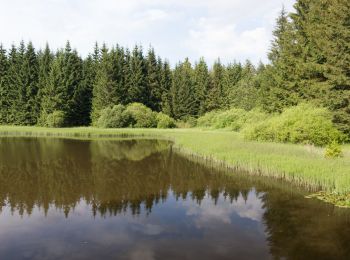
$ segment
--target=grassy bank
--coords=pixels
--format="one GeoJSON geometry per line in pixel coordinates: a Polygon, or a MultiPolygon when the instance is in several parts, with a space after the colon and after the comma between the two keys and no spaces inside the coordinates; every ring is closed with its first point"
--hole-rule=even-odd
{"type": "Polygon", "coordinates": [[[350,146],[343,146],[344,158],[328,159],[324,158],[324,149],[316,147],[301,145],[246,141],[237,133],[226,131],[207,131],[196,129],[169,129],[165,130],[155,129],[108,129],[84,128],[71,128],[57,129],[33,127],[12,127],[2,126],[0,129],[0,136],[55,136],[75,138],[88,138],[141,136],[171,139],[175,142],[176,147],[185,153],[197,155],[210,162],[215,163],[224,163],[229,167],[242,169],[250,173],[279,178],[301,185],[305,186],[315,191],[323,190],[329,194],[339,194],[339,201],[332,202],[345,206],[350,203],[345,199],[350,192],[350,146]]]}

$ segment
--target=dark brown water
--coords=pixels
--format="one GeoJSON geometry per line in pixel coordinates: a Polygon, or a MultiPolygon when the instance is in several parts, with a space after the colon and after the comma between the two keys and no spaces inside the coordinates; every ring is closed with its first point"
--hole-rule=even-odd
{"type": "Polygon", "coordinates": [[[321,202],[303,198],[304,192],[289,185],[257,177],[252,178],[239,173],[230,176],[197,164],[175,153],[167,142],[145,140],[119,141],[84,141],[57,139],[1,138],[0,143],[0,259],[193,259],[350,259],[350,211],[336,208],[321,202]]]}

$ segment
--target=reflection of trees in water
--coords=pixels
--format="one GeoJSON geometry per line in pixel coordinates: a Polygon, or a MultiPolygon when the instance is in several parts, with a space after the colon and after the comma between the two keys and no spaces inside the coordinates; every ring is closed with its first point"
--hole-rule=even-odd
{"type": "Polygon", "coordinates": [[[135,141],[81,141],[58,139],[25,139],[1,139],[0,156],[1,160],[0,173],[0,200],[22,215],[25,213],[30,214],[35,206],[43,208],[45,213],[53,206],[64,211],[67,216],[82,198],[92,205],[92,213],[104,215],[109,214],[115,215],[129,210],[134,214],[139,214],[142,206],[150,213],[154,204],[167,200],[168,192],[170,189],[176,198],[185,198],[189,197],[199,203],[204,199],[207,190],[212,198],[216,202],[221,192],[231,200],[236,200],[240,194],[240,190],[245,190],[243,194],[248,194],[251,186],[238,186],[238,181],[221,174],[212,174],[212,171],[172,153],[168,143],[163,141],[141,140],[135,141]]]}
{"type": "Polygon", "coordinates": [[[261,198],[264,204],[265,211],[263,216],[263,220],[266,227],[267,239],[270,249],[271,254],[277,259],[349,259],[350,253],[350,211],[337,208],[319,201],[305,199],[300,196],[294,196],[290,193],[272,192],[265,193],[261,198]]]}
{"type": "Polygon", "coordinates": [[[344,259],[350,255],[350,230],[349,211],[344,211],[314,200],[306,200],[301,196],[296,196],[297,190],[289,185],[263,178],[242,176],[241,174],[228,175],[218,173],[173,153],[166,142],[145,140],[133,141],[79,141],[59,139],[0,139],[0,206],[8,206],[20,215],[31,214],[35,206],[42,207],[45,213],[52,207],[62,210],[68,216],[70,211],[83,199],[91,205],[93,214],[102,216],[115,215],[129,211],[133,214],[140,214],[142,208],[149,214],[155,205],[166,200],[170,190],[176,199],[189,199],[199,204],[208,196],[216,203],[222,194],[227,201],[232,203],[241,196],[246,200],[253,186],[263,204],[264,210],[263,220],[271,254],[274,258],[307,259],[344,259]]]}

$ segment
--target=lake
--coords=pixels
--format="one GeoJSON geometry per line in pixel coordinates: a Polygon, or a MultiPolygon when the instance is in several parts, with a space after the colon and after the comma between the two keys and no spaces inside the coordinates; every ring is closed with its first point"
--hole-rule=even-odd
{"type": "Polygon", "coordinates": [[[176,152],[170,142],[155,140],[77,140],[46,138],[0,138],[0,259],[212,259],[350,259],[350,210],[337,208],[331,205],[312,199],[304,199],[306,191],[281,181],[251,176],[238,172],[226,172],[203,165],[176,152]]]}

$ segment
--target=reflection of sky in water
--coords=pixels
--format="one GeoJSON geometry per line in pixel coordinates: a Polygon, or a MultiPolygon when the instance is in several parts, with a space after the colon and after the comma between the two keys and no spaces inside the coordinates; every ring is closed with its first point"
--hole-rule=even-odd
{"type": "Polygon", "coordinates": [[[237,201],[231,202],[223,197],[223,193],[219,195],[216,205],[208,193],[199,205],[188,196],[187,199],[176,199],[170,191],[167,200],[154,206],[150,215],[141,210],[141,215],[132,215],[130,211],[114,216],[93,216],[90,205],[81,200],[66,219],[64,213],[51,207],[46,217],[41,210],[36,207],[30,216],[26,215],[20,216],[15,210],[12,214],[8,207],[3,208],[0,218],[0,255],[9,259],[31,258],[40,259],[70,258],[74,259],[99,258],[145,259],[168,258],[199,258],[206,259],[231,257],[260,258],[269,258],[268,247],[265,241],[264,227],[261,222],[263,212],[262,203],[253,189],[249,194],[246,201],[240,195],[237,201]]]}

